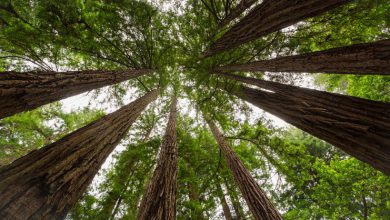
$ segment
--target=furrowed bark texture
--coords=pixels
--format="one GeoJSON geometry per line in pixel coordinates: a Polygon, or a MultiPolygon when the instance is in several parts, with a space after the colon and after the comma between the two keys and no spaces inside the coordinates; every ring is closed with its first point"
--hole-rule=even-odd
{"type": "Polygon", "coordinates": [[[249,63],[224,66],[217,68],[217,70],[224,71],[258,71],[281,72],[298,72],[321,73],[332,73],[355,74],[375,74],[390,75],[390,40],[383,40],[373,43],[359,44],[322,51],[298,55],[275,58],[276,59],[258,61],[249,63]]]}
{"type": "Polygon", "coordinates": [[[293,0],[264,0],[261,4],[257,6],[246,16],[238,23],[234,26],[220,38],[213,43],[210,48],[205,54],[205,56],[211,56],[217,53],[234,48],[240,45],[279,30],[303,20],[307,18],[314,17],[351,1],[352,0],[293,0]]]}
{"type": "Polygon", "coordinates": [[[224,76],[263,88],[274,92],[269,92],[250,88],[242,86],[240,91],[232,91],[235,95],[245,100],[299,128],[342,149],[349,154],[383,172],[390,176],[390,104],[353,97],[287,85],[229,74],[223,74],[224,76]]]}
{"type": "Polygon", "coordinates": [[[221,28],[240,16],[246,9],[250,8],[253,4],[257,2],[257,0],[241,0],[237,6],[220,22],[219,27],[221,28]]]}
{"type": "Polygon", "coordinates": [[[147,189],[142,199],[139,210],[137,220],[148,220],[152,219],[159,220],[174,220],[176,217],[176,193],[177,185],[176,181],[177,173],[177,153],[178,155],[177,144],[176,122],[177,118],[176,99],[174,97],[171,106],[169,120],[161,147],[156,168],[150,181],[147,189]]]}
{"type": "Polygon", "coordinates": [[[15,220],[24,219],[64,219],[68,211],[77,201],[90,183],[102,164],[128,130],[132,124],[149,103],[157,98],[160,90],[155,90],[148,93],[144,96],[116,111],[71,133],[58,141],[38,150],[32,152],[7,166],[0,168],[0,219],[11,219],[15,220]]]}
{"type": "Polygon", "coordinates": [[[282,219],[282,218],[271,202],[269,200],[264,192],[260,188],[256,182],[246,169],[243,163],[230,147],[225,139],[213,121],[206,120],[213,134],[216,139],[223,154],[227,162],[228,166],[232,173],[235,181],[247,203],[247,204],[255,219],[260,220],[269,220],[282,219]]]}
{"type": "Polygon", "coordinates": [[[146,69],[142,69],[138,70],[97,71],[93,70],[65,72],[0,72],[0,119],[21,112],[31,110],[40,106],[69,97],[75,95],[88,91],[128,80],[152,72],[152,70],[146,69]]]}

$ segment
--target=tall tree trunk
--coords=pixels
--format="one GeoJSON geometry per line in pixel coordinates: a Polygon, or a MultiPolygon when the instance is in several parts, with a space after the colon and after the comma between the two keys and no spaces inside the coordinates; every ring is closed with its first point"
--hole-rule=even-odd
{"type": "Polygon", "coordinates": [[[234,179],[246,201],[248,206],[252,213],[255,219],[260,220],[267,220],[282,219],[280,215],[273,205],[269,200],[264,192],[260,188],[254,179],[245,168],[243,163],[230,147],[225,139],[213,121],[207,120],[207,122],[214,136],[217,141],[222,152],[233,175],[234,179]]]}
{"type": "Polygon", "coordinates": [[[307,18],[314,17],[351,1],[352,0],[297,0],[293,1],[289,0],[264,0],[261,4],[257,6],[246,16],[221,37],[212,44],[210,49],[205,54],[205,56],[210,56],[220,52],[234,48],[240,45],[279,30],[286,27],[294,24],[307,18]]]}
{"type": "Polygon", "coordinates": [[[257,2],[257,0],[241,0],[237,6],[219,23],[219,27],[221,28],[240,16],[246,9],[250,8],[253,4],[257,2]]]}
{"type": "Polygon", "coordinates": [[[137,219],[142,220],[156,219],[157,220],[172,220],[176,218],[176,190],[177,186],[176,182],[177,172],[177,140],[176,124],[177,116],[176,103],[177,101],[175,96],[172,101],[168,123],[162,144],[156,168],[150,181],[146,192],[143,196],[139,210],[137,219]]]}
{"type": "Polygon", "coordinates": [[[275,58],[276,59],[258,61],[242,64],[237,64],[218,67],[217,70],[224,71],[258,71],[281,72],[298,72],[321,73],[363,74],[379,74],[386,75],[390,74],[390,40],[383,40],[372,43],[359,44],[322,51],[298,55],[275,58]]]}
{"type": "Polygon", "coordinates": [[[62,72],[43,72],[39,71],[29,72],[0,72],[0,119],[21,112],[31,110],[40,106],[88,91],[128,80],[152,72],[152,70],[146,69],[142,69],[140,70],[93,71],[91,70],[82,71],[62,72]]]}
{"type": "Polygon", "coordinates": [[[353,97],[287,85],[251,78],[228,74],[223,74],[224,76],[257,86],[264,89],[271,90],[272,92],[264,91],[241,86],[241,91],[233,91],[233,94],[259,107],[268,112],[305,131],[342,149],[349,154],[367,163],[390,176],[390,104],[353,97]]]}
{"type": "Polygon", "coordinates": [[[233,220],[233,218],[229,207],[226,200],[225,195],[219,182],[216,185],[217,189],[217,193],[221,203],[223,210],[224,215],[226,220],[233,220]]]}
{"type": "Polygon", "coordinates": [[[227,188],[228,193],[233,205],[234,210],[236,215],[236,220],[243,220],[244,213],[243,210],[242,206],[240,205],[236,190],[231,186],[226,178],[224,178],[224,181],[225,185],[227,188]]]}
{"type": "Polygon", "coordinates": [[[90,183],[102,164],[140,114],[150,102],[156,99],[160,90],[154,90],[133,102],[112,113],[73,132],[58,141],[38,150],[34,151],[23,157],[4,167],[0,168],[0,219],[63,219],[66,215],[68,211],[77,201],[90,183]]]}

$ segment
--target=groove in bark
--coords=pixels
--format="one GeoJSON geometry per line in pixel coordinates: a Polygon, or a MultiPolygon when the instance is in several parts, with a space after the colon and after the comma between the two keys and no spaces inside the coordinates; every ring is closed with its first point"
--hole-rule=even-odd
{"type": "Polygon", "coordinates": [[[142,69],[138,70],[124,70],[108,71],[92,70],[65,72],[45,72],[41,71],[27,72],[0,72],[0,119],[21,112],[31,110],[40,106],[88,91],[121,82],[152,72],[150,69],[142,69]]]}
{"type": "Polygon", "coordinates": [[[58,141],[32,152],[8,165],[0,168],[0,219],[63,219],[66,215],[69,209],[75,204],[92,180],[105,160],[126,133],[132,124],[149,103],[157,98],[159,91],[158,89],[148,93],[135,101],[125,106],[113,113],[109,114],[94,122],[69,134],[58,141]]]}
{"type": "Polygon", "coordinates": [[[224,76],[268,90],[273,92],[254,89],[243,86],[240,87],[240,91],[233,91],[233,94],[280,118],[293,125],[331,144],[340,148],[349,154],[383,172],[390,176],[390,104],[386,103],[320,91],[292,86],[283,84],[229,74],[221,74],[224,76]]]}
{"type": "Polygon", "coordinates": [[[237,6],[219,23],[219,28],[221,28],[240,16],[246,9],[250,8],[253,4],[257,2],[257,0],[241,0],[237,6]]]}
{"type": "Polygon", "coordinates": [[[176,190],[177,186],[176,182],[177,172],[177,156],[178,152],[177,147],[177,137],[176,128],[177,112],[176,105],[177,101],[175,96],[172,101],[168,123],[159,155],[156,168],[150,181],[147,189],[142,199],[137,218],[139,220],[147,220],[151,219],[162,220],[174,220],[176,217],[176,190]]]}
{"type": "Polygon", "coordinates": [[[238,23],[234,26],[220,38],[213,43],[210,48],[205,54],[205,56],[211,56],[217,53],[234,48],[240,45],[279,30],[303,20],[307,18],[314,17],[351,1],[352,0],[293,0],[264,0],[261,4],[257,6],[246,16],[238,23]]]}
{"type": "Polygon", "coordinates": [[[216,70],[223,71],[249,71],[253,72],[258,71],[281,72],[298,72],[321,73],[363,74],[373,74],[390,75],[390,40],[377,41],[377,42],[361,44],[357,44],[345,47],[341,47],[323,51],[308,53],[300,55],[281,57],[269,60],[265,60],[241,64],[236,64],[218,67],[216,70]]]}
{"type": "Polygon", "coordinates": [[[213,121],[207,120],[207,122],[227,162],[228,166],[232,173],[235,181],[247,203],[248,206],[253,215],[256,220],[269,220],[282,219],[282,218],[271,202],[269,200],[264,192],[260,188],[257,183],[254,179],[249,173],[242,162],[239,158],[230,147],[225,139],[213,121]]]}

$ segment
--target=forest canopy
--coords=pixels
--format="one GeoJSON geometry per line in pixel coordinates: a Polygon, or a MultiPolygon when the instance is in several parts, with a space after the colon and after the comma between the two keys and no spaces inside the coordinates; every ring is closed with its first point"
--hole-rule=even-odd
{"type": "Polygon", "coordinates": [[[0,5],[0,219],[215,219],[389,219],[390,212],[390,5],[388,0],[315,0],[299,1],[277,0],[65,0],[1,0],[0,5]]]}

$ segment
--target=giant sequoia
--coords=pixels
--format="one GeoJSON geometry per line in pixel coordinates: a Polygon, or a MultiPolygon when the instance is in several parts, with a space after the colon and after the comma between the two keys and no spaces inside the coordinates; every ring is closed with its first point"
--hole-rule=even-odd
{"type": "Polygon", "coordinates": [[[260,220],[264,219],[269,220],[282,219],[281,216],[269,200],[264,192],[260,188],[254,179],[246,169],[241,161],[231,148],[213,121],[207,120],[207,122],[223,154],[226,159],[228,166],[232,173],[235,181],[244,197],[246,201],[249,208],[256,220],[260,220]]]}
{"type": "Polygon", "coordinates": [[[75,131],[56,142],[38,150],[32,152],[27,155],[0,169],[0,216],[4,219],[61,219],[65,217],[70,208],[76,203],[92,180],[102,164],[128,130],[133,123],[149,103],[156,99],[159,93],[158,89],[150,92],[135,101],[108,115],[86,126],[75,131]]]}
{"type": "Polygon", "coordinates": [[[233,219],[387,219],[390,208],[386,199],[390,197],[390,151],[390,134],[389,22],[390,12],[387,0],[262,0],[236,0],[94,1],[2,0],[0,6],[0,161],[15,162],[0,169],[0,219],[122,219],[233,219]],[[297,83],[297,78],[306,83],[333,93],[282,84],[274,81],[297,83]],[[256,106],[295,126],[276,123],[268,118],[268,114],[260,115],[256,106]],[[97,120],[103,108],[111,110],[117,106],[119,110],[97,120]],[[134,94],[145,94],[144,97],[122,108],[134,94]],[[158,96],[162,96],[137,121],[136,117],[158,96]],[[62,100],[83,92],[83,98],[62,100]],[[210,129],[206,128],[202,114],[207,117],[210,129]],[[82,71],[60,72],[67,70],[86,70],[82,71]],[[245,78],[244,73],[255,78],[245,78]],[[93,94],[84,93],[96,89],[93,94]],[[171,98],[173,91],[177,98],[171,98]],[[32,149],[39,149],[26,155],[32,149]]]}
{"type": "Polygon", "coordinates": [[[138,219],[167,219],[171,220],[176,218],[176,188],[177,166],[177,145],[176,122],[177,120],[176,97],[174,97],[171,105],[169,119],[163,141],[161,145],[161,149],[156,167],[145,194],[142,199],[138,214],[138,219]]]}
{"type": "Polygon", "coordinates": [[[244,64],[235,64],[218,67],[217,70],[224,71],[258,71],[281,72],[291,72],[302,73],[306,72],[313,73],[332,73],[355,74],[381,74],[386,75],[390,74],[390,40],[384,40],[371,43],[359,44],[322,51],[292,56],[280,57],[274,59],[258,61],[244,64]]]}
{"type": "Polygon", "coordinates": [[[318,0],[301,0],[297,1],[283,0],[264,0],[261,4],[257,6],[246,16],[230,29],[220,38],[216,40],[205,54],[207,57],[215,54],[241,45],[245,43],[279,30],[290,25],[294,24],[307,18],[317,16],[325,12],[347,3],[351,0],[330,0],[326,1],[318,0]]]}
{"type": "Polygon", "coordinates": [[[4,72],[0,73],[0,119],[21,112],[31,110],[40,106],[69,97],[75,95],[88,91],[128,80],[152,72],[152,70],[146,69],[142,69],[140,70],[128,70],[106,71],[97,70],[93,71],[54,72],[33,71],[31,72],[4,72]]]}
{"type": "Polygon", "coordinates": [[[285,85],[279,83],[250,78],[229,74],[222,74],[223,76],[260,87],[269,91],[254,89],[243,86],[237,91],[233,91],[233,94],[279,117],[295,126],[328,142],[343,149],[344,151],[389,175],[390,169],[390,104],[320,91],[285,85]]]}

